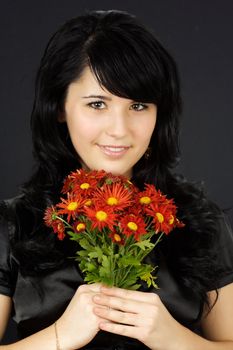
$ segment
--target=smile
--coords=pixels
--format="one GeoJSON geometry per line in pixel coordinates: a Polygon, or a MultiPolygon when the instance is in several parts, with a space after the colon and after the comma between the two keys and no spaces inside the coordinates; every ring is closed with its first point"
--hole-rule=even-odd
{"type": "Polygon", "coordinates": [[[123,146],[107,145],[99,145],[98,143],[98,146],[104,154],[113,157],[120,157],[124,155],[128,150],[131,147],[127,146],[123,146]]]}

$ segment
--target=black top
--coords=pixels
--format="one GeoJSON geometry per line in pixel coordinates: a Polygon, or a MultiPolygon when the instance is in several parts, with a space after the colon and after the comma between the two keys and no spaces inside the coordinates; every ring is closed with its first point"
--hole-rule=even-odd
{"type": "MultiPolygon", "coordinates": [[[[70,259],[58,270],[48,272],[36,277],[22,275],[12,254],[11,249],[10,241],[16,233],[17,229],[15,225],[6,220],[0,211],[0,293],[12,297],[13,301],[13,306],[12,317],[17,322],[19,337],[22,338],[34,333],[48,326],[61,316],[69,302],[79,285],[84,283],[74,260],[70,259]]],[[[158,274],[158,280],[159,290],[142,288],[141,290],[145,291],[158,293],[162,301],[175,319],[187,327],[195,332],[199,332],[198,316],[201,308],[200,301],[186,292],[181,288],[169,269],[166,264],[165,260],[160,259],[158,274]]],[[[233,235],[229,225],[226,220],[222,220],[220,233],[220,245],[219,247],[220,257],[223,273],[221,278],[217,283],[218,289],[232,282],[233,282],[233,235]]],[[[135,340],[105,332],[99,332],[95,339],[83,349],[93,350],[102,349],[114,349],[118,350],[135,349],[142,350],[147,348],[142,344],[135,340]]],[[[13,201],[11,201],[6,204],[12,206],[13,201]]],[[[148,260],[152,260],[151,256],[148,260]]]]}

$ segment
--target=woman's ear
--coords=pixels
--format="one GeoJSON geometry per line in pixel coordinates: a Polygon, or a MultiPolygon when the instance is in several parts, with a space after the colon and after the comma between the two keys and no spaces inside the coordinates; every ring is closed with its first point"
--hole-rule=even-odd
{"type": "Polygon", "coordinates": [[[58,117],[58,121],[59,123],[63,123],[66,122],[66,117],[64,112],[60,112],[62,113],[59,113],[58,117]]]}

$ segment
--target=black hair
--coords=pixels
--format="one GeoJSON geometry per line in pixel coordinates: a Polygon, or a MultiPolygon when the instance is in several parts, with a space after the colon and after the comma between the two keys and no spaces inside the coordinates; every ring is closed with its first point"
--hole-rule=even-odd
{"type": "Polygon", "coordinates": [[[34,155],[37,167],[33,176],[23,187],[23,194],[21,201],[25,216],[32,217],[23,228],[24,235],[15,244],[14,253],[21,265],[21,269],[29,273],[37,272],[52,268],[56,268],[65,260],[64,247],[60,249],[61,243],[56,241],[53,234],[43,225],[43,215],[45,208],[58,200],[63,178],[71,171],[81,166],[79,159],[72,145],[66,124],[58,121],[63,112],[68,86],[80,77],[85,67],[89,66],[101,85],[115,95],[132,99],[136,101],[156,103],[158,112],[156,127],[153,133],[150,144],[150,158],[142,157],[133,168],[133,180],[141,188],[145,182],[154,184],[170,197],[174,197],[179,209],[178,215],[187,225],[180,234],[173,232],[165,242],[168,263],[182,286],[199,297],[202,302],[207,302],[206,290],[215,289],[215,281],[217,274],[217,266],[213,244],[217,233],[216,217],[219,213],[218,208],[207,200],[203,191],[172,172],[179,159],[179,120],[182,108],[179,79],[175,62],[151,32],[136,20],[134,16],[122,11],[95,11],[68,21],[53,35],[46,49],[39,68],[36,80],[35,99],[31,120],[34,155]]]}
{"type": "Polygon", "coordinates": [[[71,20],[66,23],[53,35],[46,49],[37,75],[35,100],[31,120],[33,138],[34,154],[37,159],[46,184],[50,178],[53,183],[56,179],[51,177],[59,175],[64,176],[66,172],[75,167],[80,166],[77,155],[71,144],[66,125],[58,122],[58,115],[63,113],[68,86],[82,75],[84,67],[89,66],[102,86],[115,95],[132,99],[136,101],[156,103],[158,109],[157,124],[151,140],[151,157],[154,161],[145,163],[143,158],[137,165],[135,175],[140,178],[140,171],[143,171],[143,179],[150,174],[146,169],[149,165],[153,174],[159,172],[160,168],[173,166],[178,156],[178,116],[181,110],[181,103],[178,74],[174,60],[148,30],[139,24],[133,16],[119,11],[98,11],[71,20]]]}

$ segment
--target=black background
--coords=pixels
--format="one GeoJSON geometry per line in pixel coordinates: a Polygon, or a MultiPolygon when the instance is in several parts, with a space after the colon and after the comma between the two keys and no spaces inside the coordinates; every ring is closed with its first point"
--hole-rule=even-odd
{"type": "MultiPolygon", "coordinates": [[[[214,200],[223,208],[231,208],[233,201],[232,185],[233,173],[232,155],[233,145],[232,137],[233,115],[233,20],[233,1],[195,0],[180,1],[176,0],[142,1],[112,0],[86,1],[70,0],[44,1],[8,0],[0,2],[0,126],[0,198],[8,198],[17,194],[18,188],[28,177],[32,170],[31,141],[29,122],[33,99],[34,80],[39,61],[49,37],[64,21],[82,13],[86,10],[101,9],[116,9],[129,11],[134,14],[153,30],[156,35],[177,61],[181,77],[184,106],[181,140],[182,160],[178,170],[183,172],[190,180],[204,181],[206,190],[210,198],[214,200]]],[[[11,323],[4,341],[12,341],[14,337],[14,328],[11,323]]],[[[228,212],[233,223],[233,209],[228,212]]]]}

